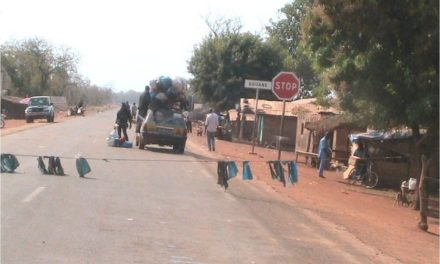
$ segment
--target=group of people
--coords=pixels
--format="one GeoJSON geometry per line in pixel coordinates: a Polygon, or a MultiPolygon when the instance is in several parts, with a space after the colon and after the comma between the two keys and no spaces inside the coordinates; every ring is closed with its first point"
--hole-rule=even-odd
{"type": "MultiPolygon", "coordinates": [[[[140,133],[140,129],[141,125],[147,114],[149,105],[151,101],[150,88],[147,84],[144,91],[140,96],[138,105],[136,107],[136,103],[133,103],[131,109],[128,101],[121,104],[121,107],[116,116],[117,131],[120,139],[122,133],[124,137],[128,142],[129,138],[127,132],[127,128],[131,129],[133,121],[136,121],[136,133],[140,133]]],[[[215,151],[215,137],[219,123],[219,118],[217,114],[211,109],[210,110],[206,117],[205,122],[205,132],[207,136],[208,148],[209,151],[215,151]]],[[[186,124],[190,133],[192,129],[191,126],[191,122],[189,118],[186,118],[186,124]]]]}
{"type": "Polygon", "coordinates": [[[140,96],[138,106],[134,102],[130,110],[129,101],[121,103],[121,107],[116,116],[116,120],[117,130],[119,138],[121,138],[121,134],[123,134],[125,140],[128,141],[129,139],[127,132],[127,128],[131,129],[133,120],[136,122],[136,133],[139,133],[142,122],[145,119],[151,99],[149,91],[149,86],[147,85],[144,91],[140,96]]]}

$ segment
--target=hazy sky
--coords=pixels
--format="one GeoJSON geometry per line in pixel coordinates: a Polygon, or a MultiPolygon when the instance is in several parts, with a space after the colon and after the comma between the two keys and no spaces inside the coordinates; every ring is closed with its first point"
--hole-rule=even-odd
{"type": "Polygon", "coordinates": [[[139,91],[152,79],[161,75],[173,77],[179,76],[187,78],[192,78],[187,71],[187,62],[191,57],[194,46],[202,41],[209,31],[204,21],[205,16],[215,17],[239,18],[246,31],[262,33],[270,18],[275,19],[279,16],[278,11],[290,0],[265,0],[261,1],[249,0],[158,0],[154,1],[128,0],[121,1],[107,0],[73,0],[69,1],[59,0],[3,0],[0,6],[0,43],[14,39],[20,40],[32,37],[43,38],[55,46],[69,47],[80,56],[79,72],[91,80],[93,84],[110,87],[117,91],[133,89],[139,91]]]}

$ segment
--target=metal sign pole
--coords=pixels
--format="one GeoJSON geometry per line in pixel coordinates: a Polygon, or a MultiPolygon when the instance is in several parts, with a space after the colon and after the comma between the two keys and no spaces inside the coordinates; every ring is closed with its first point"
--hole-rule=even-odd
{"type": "Polygon", "coordinates": [[[278,142],[278,160],[281,160],[281,142],[283,134],[284,126],[285,108],[286,104],[286,100],[283,100],[283,106],[281,119],[280,130],[280,134],[278,142]]]}
{"type": "Polygon", "coordinates": [[[256,99],[255,110],[254,121],[254,125],[252,133],[252,142],[253,140],[252,147],[252,151],[248,154],[257,154],[254,151],[256,142],[256,138],[257,120],[258,103],[259,95],[259,90],[261,90],[257,88],[256,91],[256,99]]]}

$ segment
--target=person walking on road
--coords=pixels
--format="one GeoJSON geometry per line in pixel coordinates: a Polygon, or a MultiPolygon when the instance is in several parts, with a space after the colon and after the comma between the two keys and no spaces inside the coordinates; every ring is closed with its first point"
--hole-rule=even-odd
{"type": "Polygon", "coordinates": [[[150,87],[147,85],[146,84],[144,92],[140,95],[139,99],[138,108],[138,114],[136,126],[136,133],[140,133],[140,128],[147,114],[149,106],[151,100],[150,91],[150,87]]]}
{"type": "Polygon", "coordinates": [[[319,177],[325,178],[323,172],[324,174],[324,169],[326,168],[329,161],[330,160],[332,151],[329,145],[329,140],[330,136],[327,132],[320,140],[318,151],[318,159],[320,160],[319,167],[319,177]]]}
{"type": "Polygon", "coordinates": [[[207,136],[208,147],[209,151],[215,151],[215,136],[217,129],[219,125],[218,115],[211,109],[210,109],[205,121],[205,129],[207,136]]]}
{"type": "Polygon", "coordinates": [[[128,126],[131,130],[132,123],[132,119],[131,114],[128,108],[125,103],[122,103],[121,108],[117,113],[116,122],[118,126],[118,135],[120,139],[121,137],[121,129],[123,133],[126,141],[128,141],[129,140],[127,132],[127,128],[128,126]]]}
{"type": "Polygon", "coordinates": [[[134,121],[136,122],[136,117],[137,107],[135,102],[134,101],[131,109],[131,112],[133,120],[134,121]]]}

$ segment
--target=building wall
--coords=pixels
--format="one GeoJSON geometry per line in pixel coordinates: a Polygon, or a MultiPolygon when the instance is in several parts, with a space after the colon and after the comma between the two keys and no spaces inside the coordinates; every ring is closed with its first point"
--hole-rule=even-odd
{"type": "Polygon", "coordinates": [[[2,113],[4,112],[9,119],[23,119],[25,118],[25,114],[24,112],[27,106],[27,105],[22,104],[14,102],[9,101],[2,98],[1,103],[1,109],[2,113]]]}
{"type": "Polygon", "coordinates": [[[319,116],[313,115],[300,115],[299,117],[298,115],[296,130],[297,130],[296,135],[296,140],[295,149],[298,150],[302,151],[315,152],[314,145],[316,145],[315,135],[314,137],[313,132],[305,128],[306,121],[307,122],[315,121],[318,117],[319,116]],[[309,148],[307,148],[308,146],[309,144],[309,148]]]}
{"type": "Polygon", "coordinates": [[[333,138],[333,147],[332,145],[333,152],[333,156],[336,160],[341,161],[348,160],[351,151],[349,138],[350,130],[345,128],[339,128],[334,131],[333,138]]]}
{"type": "MultiPolygon", "coordinates": [[[[263,132],[262,142],[258,143],[265,145],[272,144],[276,142],[276,138],[280,133],[281,116],[269,115],[264,115],[264,119],[263,132]]],[[[290,116],[285,116],[284,120],[283,137],[287,137],[288,139],[286,143],[288,149],[293,151],[295,146],[296,138],[297,130],[296,132],[297,122],[297,118],[290,116]]]]}

